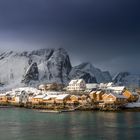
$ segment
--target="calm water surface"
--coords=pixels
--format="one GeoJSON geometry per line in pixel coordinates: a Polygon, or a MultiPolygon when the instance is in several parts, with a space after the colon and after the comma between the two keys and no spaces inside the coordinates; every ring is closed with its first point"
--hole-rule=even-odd
{"type": "Polygon", "coordinates": [[[118,113],[102,112],[75,112],[55,114],[56,113],[40,113],[36,111],[24,109],[0,109],[0,140],[125,140],[123,139],[130,140],[140,140],[140,113],[138,112],[122,112],[118,113]]]}

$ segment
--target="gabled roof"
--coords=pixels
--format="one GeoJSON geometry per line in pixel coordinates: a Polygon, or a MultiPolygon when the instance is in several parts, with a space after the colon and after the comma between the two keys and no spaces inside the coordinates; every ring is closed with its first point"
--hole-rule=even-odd
{"type": "Polygon", "coordinates": [[[58,95],[48,95],[43,98],[44,100],[48,100],[52,98],[56,98],[58,95]]]}
{"type": "Polygon", "coordinates": [[[74,79],[72,80],[71,80],[69,84],[76,84],[81,82],[85,80],[81,79],[74,79]]]}
{"type": "Polygon", "coordinates": [[[2,97],[8,95],[5,93],[1,93],[0,96],[2,97]]]}
{"type": "Polygon", "coordinates": [[[113,86],[111,87],[107,87],[108,90],[121,91],[123,91],[125,88],[125,86],[113,86]]]}
{"type": "Polygon", "coordinates": [[[99,94],[103,91],[97,91],[96,94],[99,94]]]}
{"type": "Polygon", "coordinates": [[[95,94],[96,92],[97,91],[94,91],[90,92],[90,94],[95,94]]]}
{"type": "Polygon", "coordinates": [[[48,91],[46,92],[45,93],[45,94],[50,95],[58,95],[66,93],[62,91],[48,91]]]}
{"type": "Polygon", "coordinates": [[[42,94],[44,95],[38,95],[32,98],[37,99],[42,99],[47,95],[42,94]]]}
{"type": "Polygon", "coordinates": [[[71,80],[69,84],[76,84],[77,82],[76,78],[75,80],[71,80]]]}
{"type": "Polygon", "coordinates": [[[109,94],[105,93],[101,96],[103,97],[108,96],[108,95],[109,94]]]}
{"type": "Polygon", "coordinates": [[[61,100],[65,99],[65,98],[69,97],[69,94],[61,94],[63,95],[58,95],[56,99],[61,100]]]}
{"type": "Polygon", "coordinates": [[[80,83],[84,81],[83,79],[79,79],[78,78],[77,83],[80,83]]]}
{"type": "Polygon", "coordinates": [[[113,82],[110,82],[106,84],[107,87],[111,87],[113,84],[113,82]]]}
{"type": "Polygon", "coordinates": [[[121,98],[126,99],[126,97],[122,95],[114,93],[110,93],[110,94],[109,93],[107,97],[106,95],[107,98],[109,95],[113,95],[115,98],[121,98]]]}

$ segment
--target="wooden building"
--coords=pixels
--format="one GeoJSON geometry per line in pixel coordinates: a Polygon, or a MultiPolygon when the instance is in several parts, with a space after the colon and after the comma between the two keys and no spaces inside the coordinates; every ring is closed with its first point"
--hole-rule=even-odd
{"type": "Polygon", "coordinates": [[[82,79],[73,79],[75,80],[71,80],[67,88],[68,91],[84,91],[86,88],[86,82],[82,79]]]}
{"type": "Polygon", "coordinates": [[[109,94],[103,98],[104,103],[107,104],[121,105],[123,105],[127,103],[127,98],[125,96],[114,93],[111,93],[109,94]]]}
{"type": "Polygon", "coordinates": [[[68,100],[70,96],[69,94],[62,94],[58,95],[55,99],[56,104],[62,104],[66,103],[66,100],[68,100]]]}
{"type": "Polygon", "coordinates": [[[43,103],[43,98],[47,95],[42,94],[44,95],[37,95],[32,98],[32,104],[38,104],[43,103]]]}
{"type": "Polygon", "coordinates": [[[89,95],[91,99],[95,102],[99,102],[103,100],[102,96],[104,95],[104,91],[100,90],[98,91],[92,91],[89,95]]]}
{"type": "Polygon", "coordinates": [[[0,94],[0,103],[6,103],[8,100],[8,98],[6,94],[0,94]]]}
{"type": "Polygon", "coordinates": [[[67,99],[65,103],[69,105],[74,105],[79,104],[79,100],[80,96],[76,95],[70,95],[68,99],[67,99]]]}
{"type": "Polygon", "coordinates": [[[139,97],[138,93],[134,92],[130,92],[129,90],[125,90],[123,93],[123,95],[127,98],[128,102],[134,102],[138,101],[139,97]]]}

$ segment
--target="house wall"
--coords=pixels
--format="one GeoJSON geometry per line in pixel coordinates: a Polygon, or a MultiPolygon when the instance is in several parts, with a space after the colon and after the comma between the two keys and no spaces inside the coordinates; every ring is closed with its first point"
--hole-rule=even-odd
{"type": "Polygon", "coordinates": [[[119,105],[123,104],[122,105],[126,103],[127,101],[127,99],[125,98],[116,98],[116,97],[112,95],[108,95],[110,96],[107,96],[104,98],[103,99],[105,103],[116,104],[121,104],[119,105]]]}
{"type": "Polygon", "coordinates": [[[7,102],[7,97],[5,96],[0,96],[0,102],[7,102]]]}
{"type": "Polygon", "coordinates": [[[32,104],[38,104],[42,102],[43,104],[43,99],[41,98],[32,98],[32,104]]]}
{"type": "Polygon", "coordinates": [[[78,83],[78,82],[71,84],[69,84],[68,89],[69,90],[76,90],[80,91],[81,90],[85,90],[86,88],[86,84],[84,80],[82,80],[82,81],[78,83]]]}

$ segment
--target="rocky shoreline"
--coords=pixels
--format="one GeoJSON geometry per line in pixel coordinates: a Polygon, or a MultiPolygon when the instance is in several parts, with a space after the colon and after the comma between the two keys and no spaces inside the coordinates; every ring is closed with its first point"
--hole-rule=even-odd
{"type": "Polygon", "coordinates": [[[2,103],[4,104],[0,104],[0,108],[23,108],[27,109],[40,110],[46,110],[43,112],[47,111],[46,112],[50,111],[54,112],[52,111],[62,111],[66,112],[75,111],[101,111],[116,112],[140,112],[140,107],[138,108],[139,107],[131,108],[123,108],[125,107],[121,108],[99,108],[91,106],[90,107],[88,106],[81,106],[76,108],[75,106],[75,109],[67,106],[67,107],[60,105],[62,106],[57,106],[53,105],[49,106],[40,105],[36,105],[26,104],[27,105],[21,104],[16,104],[2,103]]]}

